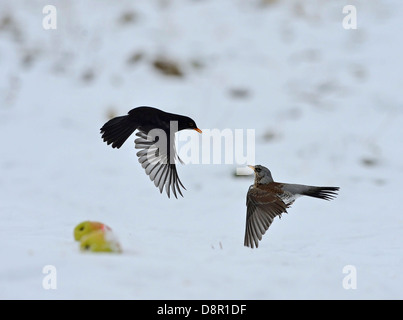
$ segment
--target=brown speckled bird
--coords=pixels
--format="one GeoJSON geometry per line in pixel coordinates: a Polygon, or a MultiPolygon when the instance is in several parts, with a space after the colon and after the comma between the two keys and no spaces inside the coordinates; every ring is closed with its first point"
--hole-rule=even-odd
{"type": "Polygon", "coordinates": [[[248,166],[254,170],[255,176],[254,184],[250,186],[247,194],[246,207],[247,205],[246,226],[244,245],[252,248],[257,247],[263,235],[268,229],[276,216],[281,218],[281,214],[287,212],[287,210],[299,196],[307,196],[330,200],[336,197],[339,187],[321,187],[274,182],[270,170],[265,167],[260,165],[248,166]]]}

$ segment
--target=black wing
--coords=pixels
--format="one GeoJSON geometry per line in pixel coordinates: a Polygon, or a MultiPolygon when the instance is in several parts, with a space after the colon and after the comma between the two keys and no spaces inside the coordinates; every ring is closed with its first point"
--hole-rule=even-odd
{"type": "Polygon", "coordinates": [[[181,182],[177,173],[175,162],[177,159],[182,162],[177,155],[175,150],[174,137],[167,137],[164,130],[152,130],[147,133],[144,131],[137,131],[136,136],[140,137],[135,140],[135,149],[142,149],[137,152],[138,159],[146,173],[162,193],[164,188],[169,198],[171,190],[177,199],[177,192],[183,197],[181,190],[181,188],[186,189],[181,182]]]}

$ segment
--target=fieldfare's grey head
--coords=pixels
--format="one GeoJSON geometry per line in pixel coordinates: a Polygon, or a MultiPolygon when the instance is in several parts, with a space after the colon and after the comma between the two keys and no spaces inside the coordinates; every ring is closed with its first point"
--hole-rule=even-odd
{"type": "Polygon", "coordinates": [[[271,173],[269,169],[263,166],[259,165],[254,166],[248,165],[253,171],[254,169],[255,177],[255,184],[266,184],[274,181],[273,180],[271,173]]]}

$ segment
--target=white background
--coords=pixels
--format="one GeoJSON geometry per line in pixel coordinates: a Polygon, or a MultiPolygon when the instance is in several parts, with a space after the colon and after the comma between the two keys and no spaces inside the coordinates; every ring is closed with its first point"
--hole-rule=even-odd
{"type": "Polygon", "coordinates": [[[0,299],[403,299],[402,265],[403,219],[401,207],[403,102],[401,81],[403,49],[401,38],[403,6],[401,1],[353,1],[357,9],[357,30],[345,30],[342,25],[344,1],[184,0],[118,1],[57,1],[57,30],[44,30],[42,9],[48,1],[0,1],[0,128],[1,146],[0,169],[0,299]],[[117,151],[102,141],[98,129],[113,115],[121,115],[142,104],[193,117],[200,129],[254,129],[256,138],[256,163],[268,166],[275,181],[341,187],[339,197],[331,202],[310,198],[298,199],[281,220],[276,219],[256,250],[243,247],[246,209],[245,196],[254,176],[234,177],[236,165],[178,165],[179,176],[187,189],[179,200],[159,193],[138,163],[132,137],[117,151]],[[123,249],[123,254],[84,254],[73,239],[73,227],[85,220],[101,221],[111,226],[123,249]],[[183,77],[166,76],[153,67],[153,61],[161,57],[175,61],[182,70],[183,77]],[[57,270],[57,290],[44,290],[42,268],[52,264],[57,270]],[[347,290],[342,287],[345,265],[356,266],[358,288],[347,290]]]}

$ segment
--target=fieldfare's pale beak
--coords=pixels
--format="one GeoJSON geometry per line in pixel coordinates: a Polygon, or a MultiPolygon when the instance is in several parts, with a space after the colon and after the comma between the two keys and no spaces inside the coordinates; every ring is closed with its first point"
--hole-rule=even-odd
{"type": "Polygon", "coordinates": [[[251,165],[248,165],[248,167],[252,169],[254,171],[255,171],[255,167],[251,165]]]}
{"type": "Polygon", "coordinates": [[[195,128],[193,129],[199,133],[202,133],[202,130],[198,128],[195,128]]]}

